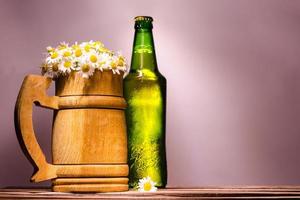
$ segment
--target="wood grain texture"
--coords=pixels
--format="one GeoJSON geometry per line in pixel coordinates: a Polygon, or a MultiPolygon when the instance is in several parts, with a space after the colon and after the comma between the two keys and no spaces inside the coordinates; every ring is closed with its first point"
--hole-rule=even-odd
{"type": "Polygon", "coordinates": [[[82,78],[79,74],[73,72],[69,75],[59,77],[56,81],[56,95],[61,96],[59,99],[59,109],[55,113],[53,128],[52,143],[52,155],[54,164],[127,164],[127,145],[126,126],[124,109],[127,107],[123,95],[123,75],[115,75],[110,71],[105,71],[101,72],[97,70],[89,79],[82,78]]]}
{"type": "Polygon", "coordinates": [[[91,184],[108,183],[112,182],[120,184],[127,184],[128,182],[128,178],[84,178],[86,179],[78,178],[62,178],[58,179],[54,179],[52,182],[53,185],[57,185],[74,184],[79,184],[84,183],[91,184]]]}
{"type": "Polygon", "coordinates": [[[75,182],[66,182],[63,184],[53,186],[53,191],[76,192],[97,192],[120,191],[128,190],[127,182],[120,183],[116,178],[126,178],[128,176],[127,153],[127,141],[125,115],[124,110],[126,107],[126,103],[123,97],[123,74],[118,75],[108,71],[101,72],[97,70],[93,76],[88,79],[83,78],[77,73],[73,72],[69,75],[59,77],[56,81],[56,96],[51,97],[47,96],[46,91],[50,85],[51,79],[45,77],[34,75],[30,75],[25,78],[21,87],[16,105],[15,120],[17,135],[23,150],[34,167],[36,173],[31,180],[36,182],[50,179],[54,179],[53,182],[59,182],[61,178],[70,177],[76,178],[75,182]],[[52,156],[53,164],[48,163],[36,139],[32,123],[32,105],[34,102],[36,105],[56,110],[54,112],[52,135],[52,156]],[[86,178],[102,178],[105,182],[90,183],[86,181],[86,178]]]}
{"type": "Polygon", "coordinates": [[[97,193],[102,192],[110,192],[127,191],[128,189],[128,178],[57,178],[59,179],[54,179],[52,182],[52,187],[53,191],[60,192],[77,192],[75,193],[82,192],[80,193],[87,192],[89,193],[93,192],[97,193]]]}
{"type": "Polygon", "coordinates": [[[97,193],[110,192],[116,192],[127,191],[128,189],[128,184],[123,184],[113,183],[113,181],[110,181],[112,182],[105,184],[107,183],[91,184],[87,183],[81,184],[68,184],[70,183],[63,185],[54,185],[53,187],[53,191],[58,192],[68,192],[85,193],[89,193],[93,192],[97,193]]]}
{"type": "Polygon", "coordinates": [[[123,95],[123,72],[119,75],[112,75],[111,70],[106,70],[102,72],[98,70],[96,70],[93,76],[89,77],[88,79],[82,78],[79,74],[75,72],[71,72],[70,76],[62,76],[56,80],[56,96],[60,96],[89,95],[117,96],[122,97],[123,95]]]}
{"type": "Polygon", "coordinates": [[[52,165],[54,166],[57,177],[127,177],[129,172],[128,165],[126,164],[97,164],[81,165],[77,164],[79,165],[52,165]]]}
{"type": "Polygon", "coordinates": [[[126,102],[123,97],[105,96],[66,96],[64,97],[60,97],[59,100],[58,105],[59,109],[82,108],[106,108],[122,109],[126,108],[126,102]]]}
{"type": "Polygon", "coordinates": [[[57,111],[54,122],[53,129],[52,151],[53,163],[58,164],[108,164],[127,163],[127,141],[126,132],[125,115],[123,110],[113,109],[92,109],[65,109],[57,111]]]}
{"type": "Polygon", "coordinates": [[[300,186],[251,186],[245,187],[213,187],[191,188],[174,188],[160,189],[156,192],[148,193],[142,193],[135,191],[131,190],[126,192],[94,193],[83,193],[85,194],[75,193],[77,194],[70,193],[50,192],[50,189],[20,189],[16,188],[12,189],[0,189],[0,198],[3,199],[124,199],[166,199],[170,200],[177,199],[300,199],[300,186]]]}
{"type": "Polygon", "coordinates": [[[33,127],[32,118],[33,103],[40,106],[49,108],[54,109],[58,109],[58,97],[49,97],[46,95],[46,91],[50,85],[52,79],[44,77],[35,75],[27,75],[22,84],[17,100],[15,108],[15,127],[18,140],[23,151],[26,156],[33,166],[35,174],[32,176],[31,180],[37,182],[57,177],[56,176],[55,169],[52,165],[47,162],[39,144],[36,139],[33,127]]]}

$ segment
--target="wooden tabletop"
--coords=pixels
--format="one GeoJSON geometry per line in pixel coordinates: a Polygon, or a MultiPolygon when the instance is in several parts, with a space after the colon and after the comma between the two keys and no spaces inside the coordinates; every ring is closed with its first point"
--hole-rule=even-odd
{"type": "Polygon", "coordinates": [[[300,199],[300,186],[249,186],[245,187],[206,187],[200,188],[174,188],[160,189],[156,192],[149,192],[143,193],[131,190],[127,192],[107,193],[98,193],[94,194],[90,193],[67,193],[51,192],[51,190],[46,188],[31,189],[27,188],[19,189],[21,188],[10,188],[0,189],[0,199],[123,199],[121,200],[131,199],[188,199],[186,200],[193,199],[296,199],[300,199]]]}

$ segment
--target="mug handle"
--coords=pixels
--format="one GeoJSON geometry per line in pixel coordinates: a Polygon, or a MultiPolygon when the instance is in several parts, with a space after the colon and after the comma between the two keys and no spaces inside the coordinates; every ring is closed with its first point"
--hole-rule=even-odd
{"type": "Polygon", "coordinates": [[[34,173],[32,177],[31,176],[31,181],[38,182],[58,177],[57,176],[55,166],[47,162],[44,154],[42,151],[40,146],[37,141],[33,127],[32,116],[33,107],[33,103],[38,106],[50,109],[58,109],[58,105],[59,97],[55,96],[47,96],[46,91],[52,82],[51,78],[46,77],[37,75],[29,75],[24,78],[16,103],[14,116],[15,118],[15,127],[18,140],[21,147],[24,153],[33,166],[34,168],[34,173]]]}

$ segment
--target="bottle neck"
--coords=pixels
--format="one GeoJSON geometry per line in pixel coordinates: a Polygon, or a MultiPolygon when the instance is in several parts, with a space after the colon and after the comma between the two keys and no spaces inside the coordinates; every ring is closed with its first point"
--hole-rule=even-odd
{"type": "Polygon", "coordinates": [[[151,28],[148,29],[144,28],[138,28],[135,30],[135,34],[133,48],[132,56],[131,65],[130,71],[133,72],[144,70],[157,71],[157,67],[155,51],[154,44],[153,36],[151,28]]]}

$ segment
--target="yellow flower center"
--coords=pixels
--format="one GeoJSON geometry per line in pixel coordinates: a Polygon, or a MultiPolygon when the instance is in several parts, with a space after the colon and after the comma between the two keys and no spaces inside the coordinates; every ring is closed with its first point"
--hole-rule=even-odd
{"type": "Polygon", "coordinates": [[[85,51],[88,52],[90,51],[91,46],[88,44],[84,46],[85,51]]]}
{"type": "Polygon", "coordinates": [[[75,51],[75,55],[76,57],[80,57],[82,54],[82,53],[81,49],[76,49],[75,51]]]}
{"type": "Polygon", "coordinates": [[[90,69],[89,65],[85,64],[86,65],[83,65],[81,69],[83,71],[81,72],[87,73],[90,69]]]}
{"type": "Polygon", "coordinates": [[[91,55],[90,57],[90,61],[94,63],[98,62],[97,61],[97,57],[95,55],[91,55]]]}
{"type": "Polygon", "coordinates": [[[118,65],[114,62],[111,62],[111,66],[114,70],[117,66],[118,65]]]}
{"type": "Polygon", "coordinates": [[[73,64],[69,61],[65,61],[64,64],[65,69],[66,68],[70,68],[72,65],[73,64]]]}
{"type": "Polygon", "coordinates": [[[52,66],[52,70],[53,72],[57,72],[58,70],[59,69],[57,64],[52,66]]]}
{"type": "Polygon", "coordinates": [[[145,183],[144,184],[144,190],[146,191],[150,191],[152,187],[151,183],[149,181],[145,183]]]}
{"type": "Polygon", "coordinates": [[[58,53],[57,52],[53,52],[51,55],[51,59],[54,59],[58,57],[58,53]]]}
{"type": "Polygon", "coordinates": [[[124,60],[123,59],[119,59],[118,62],[118,66],[123,66],[124,64],[124,60]]]}
{"type": "Polygon", "coordinates": [[[67,57],[71,56],[71,52],[70,51],[66,51],[63,53],[63,57],[67,57]]]}

